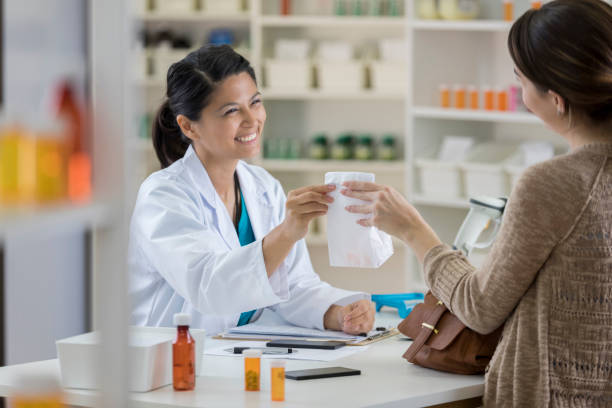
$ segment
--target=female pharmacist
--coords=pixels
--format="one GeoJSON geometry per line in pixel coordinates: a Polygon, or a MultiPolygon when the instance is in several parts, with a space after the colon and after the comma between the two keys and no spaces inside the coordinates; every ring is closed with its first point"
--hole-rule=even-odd
{"type": "Polygon", "coordinates": [[[355,183],[347,185],[346,195],[371,201],[364,206],[349,208],[351,212],[373,214],[371,219],[359,221],[363,225],[374,225],[403,239],[413,250],[424,266],[425,278],[434,295],[468,326],[481,333],[489,333],[504,324],[503,334],[486,376],[484,405],[494,407],[612,407],[612,7],[601,0],[558,0],[547,3],[539,10],[530,10],[515,22],[509,34],[508,45],[523,92],[524,104],[537,116],[569,142],[571,152],[527,169],[510,196],[499,235],[484,265],[478,269],[459,253],[444,245],[414,207],[393,189],[373,184],[355,183]]]}
{"type": "Polygon", "coordinates": [[[144,180],[139,191],[130,227],[129,268],[133,324],[171,327],[173,315],[178,312],[192,314],[193,327],[204,328],[210,335],[256,320],[264,308],[271,308],[291,324],[312,328],[340,330],[350,333],[368,332],[373,326],[374,311],[368,295],[335,288],[321,281],[313,269],[304,240],[310,221],[326,213],[332,187],[324,185],[305,187],[290,192],[286,198],[280,183],[263,169],[243,162],[259,153],[266,114],[253,70],[248,61],[227,46],[205,46],[172,65],[167,73],[167,99],[160,107],[154,124],[153,143],[162,168],[144,180]]]}

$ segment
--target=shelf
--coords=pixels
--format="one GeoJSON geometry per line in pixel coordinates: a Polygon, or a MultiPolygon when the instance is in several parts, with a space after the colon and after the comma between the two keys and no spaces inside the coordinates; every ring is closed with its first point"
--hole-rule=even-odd
{"type": "Polygon", "coordinates": [[[395,17],[343,16],[285,16],[269,15],[261,17],[261,25],[264,27],[332,27],[339,28],[372,26],[401,28],[405,26],[406,19],[402,16],[395,17]]]}
{"type": "Polygon", "coordinates": [[[461,21],[428,20],[415,20],[411,22],[412,28],[416,30],[447,31],[474,31],[497,32],[506,32],[510,30],[512,23],[501,20],[483,20],[461,21]]]}
{"type": "Polygon", "coordinates": [[[415,107],[412,111],[413,115],[418,118],[445,119],[452,120],[478,121],[528,124],[542,124],[542,121],[536,116],[530,113],[516,112],[501,112],[478,110],[463,110],[447,108],[425,107],[415,107]]]}
{"type": "Polygon", "coordinates": [[[145,22],[184,22],[188,23],[215,22],[243,22],[248,23],[250,19],[250,12],[245,12],[233,14],[210,14],[194,11],[190,13],[164,14],[153,12],[142,14],[138,14],[134,17],[138,20],[145,22]]]}
{"type": "Polygon", "coordinates": [[[420,195],[412,195],[411,202],[415,205],[441,207],[463,209],[469,209],[469,199],[465,198],[455,198],[433,197],[428,197],[420,195]]]}
{"type": "Polygon", "coordinates": [[[301,159],[295,160],[269,159],[265,159],[254,163],[269,171],[274,172],[308,172],[312,173],[317,172],[340,171],[362,170],[377,173],[401,173],[403,175],[405,168],[403,161],[395,161],[387,162],[383,161],[335,160],[313,160],[301,159]]]}
{"type": "Polygon", "coordinates": [[[396,92],[384,92],[372,90],[364,90],[356,92],[338,92],[315,90],[317,89],[307,90],[292,91],[271,89],[262,89],[264,100],[356,100],[360,101],[377,100],[394,100],[403,101],[406,95],[396,92]]]}
{"type": "Polygon", "coordinates": [[[69,203],[59,203],[42,206],[34,206],[4,207],[0,208],[0,240],[8,234],[15,233],[36,233],[40,231],[61,230],[84,227],[93,227],[105,223],[110,217],[108,205],[100,203],[93,203],[80,205],[69,203]]]}

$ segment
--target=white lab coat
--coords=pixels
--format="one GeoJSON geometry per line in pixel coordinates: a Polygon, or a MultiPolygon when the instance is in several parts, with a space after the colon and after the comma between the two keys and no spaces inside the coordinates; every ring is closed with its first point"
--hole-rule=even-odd
{"type": "Polygon", "coordinates": [[[272,276],[268,278],[264,262],[262,247],[263,237],[284,220],[286,198],[279,182],[263,169],[240,161],[237,166],[238,177],[256,241],[244,247],[240,246],[236,230],[223,202],[217,193],[204,167],[190,146],[184,157],[165,169],[155,172],[144,181],[139,191],[130,227],[129,265],[132,324],[152,326],[172,326],[173,315],[181,311],[192,315],[192,327],[205,329],[208,334],[216,334],[236,325],[242,312],[258,309],[251,321],[256,320],[263,308],[271,308],[289,322],[300,326],[323,329],[323,316],[331,304],[345,305],[360,299],[368,299],[369,295],[335,288],[321,281],[313,269],[304,240],[299,241],[272,276]]]}

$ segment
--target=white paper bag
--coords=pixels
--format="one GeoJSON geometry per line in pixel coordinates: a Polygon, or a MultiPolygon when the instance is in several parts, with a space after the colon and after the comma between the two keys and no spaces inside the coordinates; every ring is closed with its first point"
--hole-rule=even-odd
{"type": "Polygon", "coordinates": [[[329,194],[335,201],[328,206],[327,223],[328,249],[331,266],[348,267],[379,268],[393,253],[393,246],[390,236],[374,227],[364,227],[356,223],[360,219],[367,218],[367,215],[349,213],[345,208],[346,206],[364,204],[364,201],[348,197],[339,193],[343,188],[342,183],[348,181],[360,181],[375,182],[375,176],[371,173],[349,172],[328,172],[325,176],[325,184],[334,184],[337,188],[329,194]]]}

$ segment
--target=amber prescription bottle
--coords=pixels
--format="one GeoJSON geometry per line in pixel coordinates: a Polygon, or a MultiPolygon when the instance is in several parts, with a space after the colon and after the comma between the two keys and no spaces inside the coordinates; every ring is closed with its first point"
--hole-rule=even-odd
{"type": "Polygon", "coordinates": [[[454,94],[455,108],[460,109],[465,109],[466,107],[466,88],[462,85],[455,85],[454,88],[454,94]]]}
{"type": "Polygon", "coordinates": [[[469,86],[468,89],[469,103],[470,109],[477,110],[478,110],[480,106],[479,97],[479,93],[478,89],[474,86],[469,86]]]}
{"type": "Polygon", "coordinates": [[[495,108],[495,93],[493,89],[487,86],[483,87],[484,109],[487,110],[494,110],[495,108]]]}
{"type": "Polygon", "coordinates": [[[243,351],[244,359],[244,365],[245,369],[244,373],[245,383],[245,391],[260,391],[260,372],[261,350],[248,349],[243,351]]]}
{"type": "Polygon", "coordinates": [[[177,336],[173,343],[173,385],[174,389],[179,391],[188,390],[193,390],[195,387],[195,341],[190,334],[189,329],[191,322],[191,315],[183,313],[178,313],[174,315],[174,323],[177,327],[177,336]]]}
{"type": "Polygon", "coordinates": [[[279,360],[275,359],[270,361],[271,373],[271,401],[284,401],[285,397],[285,367],[286,363],[285,360],[279,360]]]}
{"type": "Polygon", "coordinates": [[[514,19],[514,0],[503,0],[504,21],[513,21],[514,19]]]}
{"type": "Polygon", "coordinates": [[[440,106],[443,108],[450,108],[450,90],[448,86],[443,84],[439,85],[440,102],[440,106]]]}

